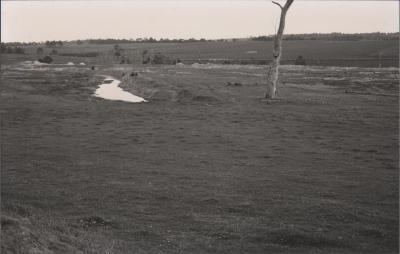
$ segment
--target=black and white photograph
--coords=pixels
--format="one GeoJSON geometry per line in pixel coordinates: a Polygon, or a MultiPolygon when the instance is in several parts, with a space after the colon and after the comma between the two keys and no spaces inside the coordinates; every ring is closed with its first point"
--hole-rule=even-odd
{"type": "Polygon", "coordinates": [[[398,0],[1,0],[0,112],[1,254],[399,254],[399,20],[400,4],[398,0]]]}

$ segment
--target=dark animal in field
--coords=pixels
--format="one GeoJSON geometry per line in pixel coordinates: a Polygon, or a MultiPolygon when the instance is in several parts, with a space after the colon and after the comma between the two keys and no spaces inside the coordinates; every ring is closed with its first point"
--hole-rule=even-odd
{"type": "Polygon", "coordinates": [[[138,73],[136,72],[131,72],[130,76],[132,77],[137,76],[138,76],[138,73]]]}
{"type": "Polygon", "coordinates": [[[95,70],[95,66],[93,66],[92,65],[91,70],[95,70]]]}

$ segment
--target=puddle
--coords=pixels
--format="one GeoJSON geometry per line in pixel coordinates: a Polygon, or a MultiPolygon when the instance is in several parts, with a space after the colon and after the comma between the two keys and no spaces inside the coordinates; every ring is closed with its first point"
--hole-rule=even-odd
{"type": "Polygon", "coordinates": [[[147,101],[140,97],[132,94],[123,90],[123,89],[119,87],[120,82],[122,81],[112,78],[114,77],[106,77],[106,78],[100,86],[96,89],[95,96],[110,100],[116,100],[128,102],[147,102],[147,101]]]}

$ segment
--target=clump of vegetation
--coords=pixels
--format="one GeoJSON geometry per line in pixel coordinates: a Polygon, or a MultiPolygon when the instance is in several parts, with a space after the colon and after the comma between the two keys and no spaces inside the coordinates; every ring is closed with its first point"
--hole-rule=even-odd
{"type": "Polygon", "coordinates": [[[142,64],[152,64],[156,65],[167,64],[177,64],[175,63],[182,61],[179,59],[177,60],[159,52],[158,52],[153,55],[150,54],[148,50],[144,50],[142,53],[142,64]]]}
{"type": "Polygon", "coordinates": [[[63,42],[61,40],[59,41],[46,41],[45,43],[46,47],[52,47],[61,46],[59,47],[63,46],[63,42]]]}
{"type": "Polygon", "coordinates": [[[50,56],[46,56],[37,60],[42,63],[48,63],[48,64],[54,61],[53,60],[50,56]]]}
{"type": "Polygon", "coordinates": [[[227,82],[226,86],[242,86],[242,83],[238,82],[227,82]]]}
{"type": "Polygon", "coordinates": [[[175,64],[176,62],[177,61],[159,52],[157,52],[153,57],[151,64],[157,64],[155,65],[166,64],[175,64]]]}

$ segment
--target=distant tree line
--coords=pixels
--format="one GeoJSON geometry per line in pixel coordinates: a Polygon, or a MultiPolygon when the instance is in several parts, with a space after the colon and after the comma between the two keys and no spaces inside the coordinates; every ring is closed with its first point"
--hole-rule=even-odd
{"type": "MultiPolygon", "coordinates": [[[[127,39],[90,39],[86,41],[90,44],[112,44],[133,43],[137,42],[156,43],[167,43],[186,42],[209,42],[214,40],[207,40],[203,38],[199,39],[192,38],[188,39],[173,39],[161,38],[157,40],[157,39],[150,37],[151,38],[147,38],[127,39]]],[[[76,44],[80,44],[83,42],[80,40],[76,42],[78,43],[76,44]]]]}
{"type": "Polygon", "coordinates": [[[63,46],[63,42],[61,40],[57,41],[53,40],[55,41],[46,41],[45,43],[46,47],[52,47],[61,46],[59,47],[63,46]]]}
{"type": "MultiPolygon", "coordinates": [[[[358,33],[354,34],[334,33],[322,34],[324,33],[314,33],[312,34],[289,34],[283,36],[284,40],[318,40],[341,41],[349,41],[370,40],[399,40],[399,33],[358,33]]],[[[256,41],[270,41],[274,40],[274,35],[268,35],[270,36],[265,36],[251,37],[251,40],[256,41]]]]}
{"type": "Polygon", "coordinates": [[[25,52],[24,48],[17,46],[11,47],[13,46],[8,46],[4,43],[1,43],[1,53],[14,54],[25,54],[25,52]]]}
{"type": "MultiPolygon", "coordinates": [[[[160,43],[175,43],[198,42],[226,42],[230,41],[235,42],[240,40],[236,38],[230,39],[216,39],[212,40],[203,38],[199,39],[192,38],[186,39],[172,39],[164,38],[156,39],[151,37],[149,38],[125,39],[90,39],[84,40],[64,41],[58,40],[39,42],[13,42],[1,43],[7,46],[17,47],[26,46],[44,45],[47,47],[52,47],[63,46],[67,42],[71,42],[80,45],[84,43],[95,44],[116,44],[141,42],[160,43]]],[[[284,35],[284,40],[320,40],[343,41],[373,40],[398,40],[400,33],[383,33],[377,32],[375,33],[357,33],[353,34],[337,33],[323,33],[301,34],[290,34],[284,35]]],[[[271,41],[274,39],[274,35],[264,36],[251,37],[248,39],[255,41],[271,41]]]]}
{"type": "Polygon", "coordinates": [[[40,42],[8,42],[4,43],[1,44],[5,44],[7,46],[24,46],[39,45],[43,43],[40,42]]]}

